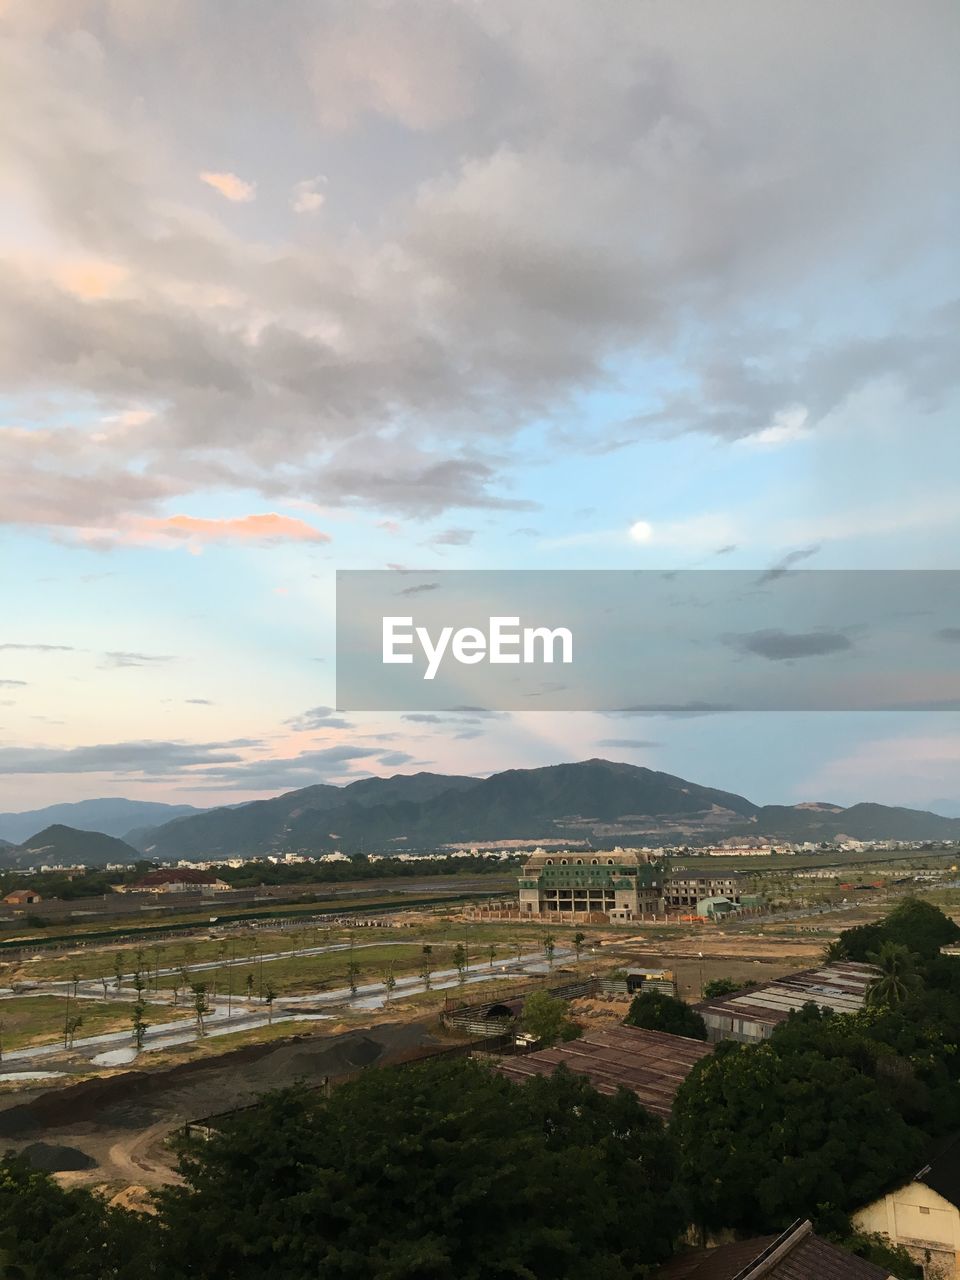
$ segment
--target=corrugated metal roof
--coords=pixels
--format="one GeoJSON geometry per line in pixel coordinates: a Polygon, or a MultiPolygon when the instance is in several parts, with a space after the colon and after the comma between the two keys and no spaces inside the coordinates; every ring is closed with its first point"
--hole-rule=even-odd
{"type": "Polygon", "coordinates": [[[878,971],[874,966],[852,962],[839,962],[790,975],[775,982],[726,997],[701,1002],[696,1007],[701,1014],[716,1014],[735,1019],[771,1023],[783,1021],[793,1012],[810,1002],[839,1013],[854,1013],[863,1007],[868,986],[878,971]]]}
{"type": "Polygon", "coordinates": [[[633,1027],[615,1026],[586,1031],[580,1039],[546,1050],[501,1061],[497,1066],[505,1075],[519,1082],[536,1075],[549,1076],[561,1062],[575,1073],[585,1075],[599,1092],[612,1094],[621,1086],[634,1092],[646,1109],[663,1118],[669,1116],[674,1096],[696,1062],[713,1051],[712,1046],[698,1040],[633,1027]]]}

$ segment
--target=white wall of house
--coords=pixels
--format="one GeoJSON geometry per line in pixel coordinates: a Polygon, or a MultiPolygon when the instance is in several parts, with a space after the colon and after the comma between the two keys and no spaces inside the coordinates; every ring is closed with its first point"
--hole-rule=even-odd
{"type": "Polygon", "coordinates": [[[904,1246],[924,1269],[925,1280],[960,1280],[960,1209],[921,1182],[913,1182],[892,1192],[853,1215],[854,1225],[867,1232],[879,1232],[889,1237],[893,1242],[904,1246]]]}

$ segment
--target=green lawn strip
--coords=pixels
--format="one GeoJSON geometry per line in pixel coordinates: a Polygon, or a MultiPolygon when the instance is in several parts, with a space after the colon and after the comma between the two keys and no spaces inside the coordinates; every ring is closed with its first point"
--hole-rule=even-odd
{"type": "MultiPolygon", "coordinates": [[[[131,1028],[133,1002],[103,1002],[88,1000],[70,1001],[68,1011],[66,999],[54,995],[0,999],[0,1022],[2,1026],[2,1046],[4,1055],[20,1048],[63,1042],[65,1020],[68,1015],[82,1016],[83,1022],[75,1033],[77,1039],[131,1028]]],[[[144,1019],[149,1026],[167,1022],[184,1015],[184,1010],[176,1010],[169,1006],[148,1004],[144,1019]]]]}
{"type": "MultiPolygon", "coordinates": [[[[313,956],[290,956],[280,960],[251,961],[241,965],[220,968],[216,973],[216,988],[219,999],[226,995],[230,982],[234,995],[244,995],[249,990],[248,977],[252,975],[254,995],[261,990],[261,968],[263,988],[270,984],[278,995],[305,994],[347,986],[350,951],[346,950],[313,956]]],[[[417,973],[423,958],[422,946],[418,942],[389,945],[358,941],[353,950],[353,961],[359,966],[358,985],[383,981],[385,971],[391,967],[396,978],[417,973]]],[[[452,967],[452,948],[439,944],[433,947],[432,963],[435,970],[452,967]]],[[[191,981],[204,981],[212,991],[214,971],[191,975],[191,981]]],[[[175,976],[160,976],[160,988],[170,989],[176,982],[175,976]]]]}

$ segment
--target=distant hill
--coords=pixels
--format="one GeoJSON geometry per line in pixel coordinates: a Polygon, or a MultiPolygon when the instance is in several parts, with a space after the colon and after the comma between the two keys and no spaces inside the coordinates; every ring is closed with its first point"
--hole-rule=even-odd
{"type": "Polygon", "coordinates": [[[913,840],[960,840],[960,819],[943,817],[930,812],[871,803],[860,803],[845,809],[813,810],[800,806],[765,806],[758,811],[757,826],[759,832],[797,840],[812,841],[829,840],[844,836],[861,840],[887,839],[908,841],[913,840]]]}
{"type": "Polygon", "coordinates": [[[0,838],[6,842],[18,844],[49,825],[65,824],[77,830],[94,831],[117,837],[125,836],[131,828],[154,826],[182,816],[201,813],[201,809],[188,805],[173,805],[150,801],[137,801],[120,798],[105,798],[58,804],[35,810],[12,813],[0,813],[0,838]]]}
{"type": "Polygon", "coordinates": [[[150,856],[164,858],[271,852],[280,849],[309,851],[428,848],[450,841],[467,840],[609,837],[641,833],[694,836],[751,820],[758,808],[745,798],[630,765],[595,760],[531,770],[511,770],[486,779],[428,774],[363,779],[343,787],[319,786],[291,792],[277,798],[177,820],[141,837],[137,845],[150,856]]]}
{"type": "Polygon", "coordinates": [[[823,802],[792,806],[758,806],[742,796],[695,784],[679,777],[627,764],[596,759],[544,768],[509,770],[484,779],[426,773],[362,779],[342,787],[321,784],[265,800],[177,819],[151,831],[138,833],[137,846],[149,856],[162,859],[271,853],[280,850],[318,853],[338,848],[347,852],[431,849],[443,843],[504,840],[585,839],[597,843],[696,844],[736,834],[814,842],[833,838],[927,840],[960,839],[960,821],[921,811],[865,803],[845,808],[823,802]]]}
{"type": "Polygon", "coordinates": [[[228,808],[213,809],[191,817],[180,818],[150,831],[131,833],[139,849],[154,858],[201,857],[210,854],[265,854],[281,849],[307,848],[331,850],[339,847],[346,835],[339,827],[347,826],[350,839],[363,839],[352,834],[365,815],[395,803],[426,803],[446,791],[461,791],[480,785],[476,778],[425,773],[387,778],[365,778],[341,787],[324,784],[299,789],[274,798],[228,808]]]}
{"type": "Polygon", "coordinates": [[[83,863],[91,866],[117,862],[134,862],[140,858],[138,851],[125,842],[107,834],[76,829],[60,824],[52,824],[18,846],[5,848],[0,853],[0,863],[5,866],[28,867],[47,863],[68,865],[83,863]]]}

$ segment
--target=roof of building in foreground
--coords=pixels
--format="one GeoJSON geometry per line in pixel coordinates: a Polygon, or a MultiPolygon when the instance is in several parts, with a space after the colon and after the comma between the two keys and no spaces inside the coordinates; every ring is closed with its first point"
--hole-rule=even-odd
{"type": "Polygon", "coordinates": [[[534,1076],[550,1076],[562,1062],[572,1072],[584,1075],[599,1092],[613,1095],[620,1086],[634,1092],[645,1109],[662,1118],[669,1116],[675,1094],[695,1064],[713,1051],[713,1046],[702,1041],[651,1030],[616,1025],[604,1028],[587,1030],[580,1039],[530,1054],[502,1060],[497,1068],[519,1083],[534,1076]]]}
{"type": "Polygon", "coordinates": [[[837,1013],[857,1012],[863,1007],[868,987],[879,971],[872,965],[845,961],[833,963],[787,976],[774,982],[725,997],[700,1002],[695,1007],[703,1015],[711,1013],[760,1022],[775,1023],[786,1020],[789,1014],[811,1002],[837,1013]]]}
{"type": "Polygon", "coordinates": [[[779,1236],[768,1236],[685,1253],[673,1259],[655,1274],[655,1280],[762,1280],[854,1280],[887,1280],[889,1273],[882,1268],[849,1253],[815,1235],[809,1221],[795,1223],[779,1236]]]}

